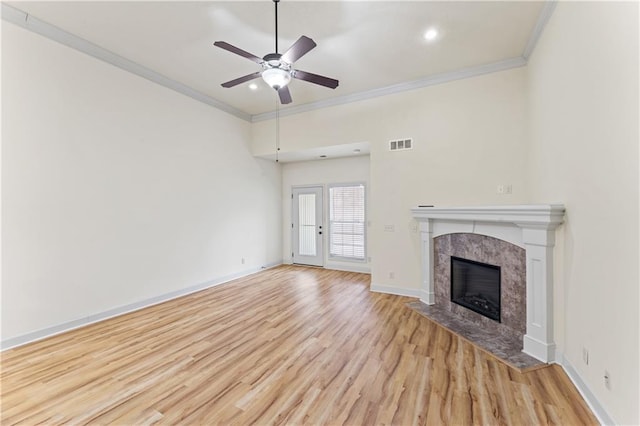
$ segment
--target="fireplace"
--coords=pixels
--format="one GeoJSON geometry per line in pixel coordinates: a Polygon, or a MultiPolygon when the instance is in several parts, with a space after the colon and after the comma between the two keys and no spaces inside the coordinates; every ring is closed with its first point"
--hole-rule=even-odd
{"type": "Polygon", "coordinates": [[[451,257],[451,287],[450,296],[452,302],[464,307],[498,322],[500,322],[501,314],[501,267],[452,256],[451,257]]]}
{"type": "Polygon", "coordinates": [[[432,207],[420,207],[412,209],[413,217],[419,222],[421,246],[422,283],[420,300],[427,305],[437,304],[454,313],[474,315],[481,319],[480,326],[484,327],[490,324],[498,329],[504,327],[522,331],[523,352],[545,362],[553,361],[555,353],[553,314],[553,251],[556,228],[563,222],[565,210],[562,204],[539,204],[535,205],[432,207]],[[449,280],[442,286],[436,285],[439,277],[448,276],[450,259],[444,252],[464,258],[501,265],[501,306],[500,323],[451,302],[449,293],[450,289],[449,280]],[[463,244],[460,253],[450,247],[446,239],[449,234],[453,243],[453,236],[462,234],[490,237],[501,240],[524,250],[525,279],[513,280],[513,270],[504,266],[511,263],[496,262],[490,259],[504,252],[500,249],[463,244]],[[439,251],[435,249],[437,237],[444,237],[444,250],[439,251]],[[512,296],[526,304],[524,310],[513,304],[512,296]],[[512,281],[520,283],[515,294],[512,281]]]}

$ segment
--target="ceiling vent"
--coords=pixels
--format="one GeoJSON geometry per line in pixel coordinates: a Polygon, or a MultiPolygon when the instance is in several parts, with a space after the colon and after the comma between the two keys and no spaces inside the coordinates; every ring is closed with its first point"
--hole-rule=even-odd
{"type": "Polygon", "coordinates": [[[413,147],[413,139],[411,138],[406,138],[408,139],[403,139],[393,140],[389,141],[389,149],[390,151],[394,151],[412,149],[413,147]]]}

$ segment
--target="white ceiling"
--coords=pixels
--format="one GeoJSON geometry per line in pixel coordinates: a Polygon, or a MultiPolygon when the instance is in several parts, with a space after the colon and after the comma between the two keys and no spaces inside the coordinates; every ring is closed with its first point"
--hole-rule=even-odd
{"type": "MultiPolygon", "coordinates": [[[[358,96],[376,90],[469,68],[526,56],[528,41],[535,36],[536,23],[544,10],[545,2],[501,1],[494,2],[370,1],[307,1],[283,0],[279,3],[279,49],[281,54],[302,34],[314,39],[318,46],[295,63],[296,68],[338,79],[341,85],[335,90],[296,80],[290,85],[293,101],[288,108],[325,103],[340,98],[358,96]],[[436,27],[441,33],[436,41],[427,43],[422,34],[430,27],[436,27]]],[[[213,46],[213,42],[222,40],[261,57],[274,51],[274,6],[271,0],[256,1],[192,2],[13,2],[9,5],[153,71],[250,116],[267,113],[275,109],[276,93],[260,79],[256,91],[249,90],[247,83],[229,89],[221,88],[220,83],[260,70],[258,64],[213,46]]]]}

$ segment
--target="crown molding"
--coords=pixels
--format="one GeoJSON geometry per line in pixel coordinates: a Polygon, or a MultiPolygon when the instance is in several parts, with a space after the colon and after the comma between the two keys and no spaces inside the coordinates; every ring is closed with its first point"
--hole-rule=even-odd
{"type": "MultiPolygon", "coordinates": [[[[546,0],[523,52],[522,56],[488,64],[430,76],[417,80],[357,93],[282,109],[278,112],[281,117],[349,103],[416,89],[481,75],[528,65],[526,64],[556,7],[557,0],[546,0]]],[[[257,122],[275,119],[276,112],[272,111],[251,116],[251,122],[257,122]]]]}
{"type": "Polygon", "coordinates": [[[524,59],[528,61],[529,58],[533,52],[537,43],[554,11],[557,4],[557,0],[547,0],[544,6],[539,15],[533,30],[526,45],[522,55],[524,59]]]}
{"type": "Polygon", "coordinates": [[[75,35],[67,32],[55,26],[34,17],[20,10],[6,4],[2,2],[2,19],[79,51],[110,64],[168,88],[228,113],[245,121],[251,121],[251,115],[200,92],[190,87],[116,54],[75,35]]]}
{"type": "MultiPolygon", "coordinates": [[[[287,108],[280,109],[279,113],[280,117],[306,112],[318,109],[350,103],[398,93],[473,77],[514,68],[525,66],[527,62],[522,56],[505,60],[483,65],[465,68],[449,72],[432,75],[424,78],[375,89],[337,97],[287,108]]],[[[275,111],[252,115],[251,122],[257,122],[274,119],[276,115],[275,111]]]]}
{"type": "MultiPolygon", "coordinates": [[[[223,111],[243,120],[254,123],[274,119],[277,113],[273,111],[252,115],[240,110],[190,87],[116,54],[77,36],[36,18],[12,6],[2,3],[2,19],[65,45],[175,91],[223,111]]],[[[281,109],[279,113],[281,117],[297,114],[323,108],[341,105],[445,83],[510,69],[525,66],[556,6],[557,0],[547,0],[539,16],[523,52],[522,56],[491,63],[433,75],[411,81],[309,103],[281,109]]]]}

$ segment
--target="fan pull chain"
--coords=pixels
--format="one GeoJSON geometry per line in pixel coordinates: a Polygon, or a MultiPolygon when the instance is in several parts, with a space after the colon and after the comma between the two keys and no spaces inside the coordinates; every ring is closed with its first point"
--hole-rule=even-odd
{"type": "Polygon", "coordinates": [[[276,118],[275,116],[276,126],[276,163],[280,162],[279,161],[280,141],[280,108],[279,110],[280,103],[278,98],[276,96],[276,118]]]}

